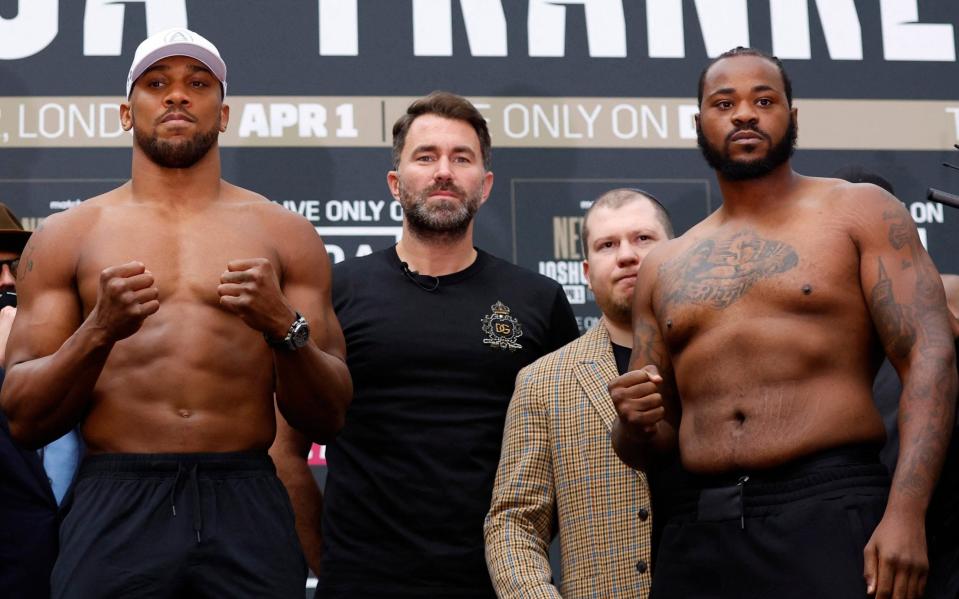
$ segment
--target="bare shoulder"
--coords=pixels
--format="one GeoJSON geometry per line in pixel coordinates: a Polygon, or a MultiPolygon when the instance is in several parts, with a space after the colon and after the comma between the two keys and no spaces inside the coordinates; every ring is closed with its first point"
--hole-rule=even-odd
{"type": "Polygon", "coordinates": [[[898,220],[910,217],[903,203],[894,196],[878,186],[868,183],[852,183],[837,179],[823,178],[808,178],[807,185],[810,191],[804,195],[815,199],[818,207],[829,211],[831,218],[850,227],[850,233],[861,233],[874,228],[880,223],[894,219],[898,220]]]}
{"type": "Polygon", "coordinates": [[[272,228],[278,228],[292,232],[308,230],[315,231],[309,221],[302,216],[284,207],[280,204],[259,193],[230,184],[226,183],[228,198],[234,203],[241,205],[245,208],[254,212],[262,225],[272,228]]]}
{"type": "Polygon", "coordinates": [[[129,196],[127,186],[121,187],[86,200],[62,212],[55,213],[43,219],[31,236],[21,255],[20,269],[18,273],[18,281],[21,286],[29,283],[32,273],[39,269],[49,276],[58,277],[73,273],[85,235],[95,227],[105,209],[129,196]]]}
{"type": "Polygon", "coordinates": [[[329,270],[327,253],[324,245],[312,223],[305,218],[260,194],[228,184],[228,200],[250,214],[256,227],[268,239],[268,243],[275,251],[285,275],[305,274],[309,277],[316,273],[322,274],[329,270]]]}
{"type": "Polygon", "coordinates": [[[307,219],[258,193],[229,183],[224,182],[224,195],[231,206],[249,213],[255,220],[257,227],[264,229],[267,234],[275,243],[278,249],[288,246],[296,246],[304,243],[313,244],[318,238],[315,228],[307,219]]]}

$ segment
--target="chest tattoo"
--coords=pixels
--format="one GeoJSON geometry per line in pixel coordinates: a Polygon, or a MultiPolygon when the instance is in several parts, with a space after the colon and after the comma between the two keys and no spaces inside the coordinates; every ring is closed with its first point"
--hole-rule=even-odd
{"type": "Polygon", "coordinates": [[[793,247],[786,243],[758,236],[755,231],[746,229],[741,231],[726,239],[709,239],[702,241],[660,267],[660,279],[664,288],[663,308],[686,304],[702,305],[723,310],[738,300],[756,283],[792,269],[798,264],[798,255],[793,247]]]}

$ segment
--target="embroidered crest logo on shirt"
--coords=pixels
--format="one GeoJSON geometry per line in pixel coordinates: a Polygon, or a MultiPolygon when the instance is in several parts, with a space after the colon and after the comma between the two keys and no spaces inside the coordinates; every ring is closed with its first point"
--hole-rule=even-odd
{"type": "Polygon", "coordinates": [[[498,300],[491,308],[492,313],[483,317],[482,322],[482,331],[488,335],[482,342],[492,347],[511,350],[522,349],[522,347],[516,340],[523,335],[522,326],[518,320],[510,315],[510,308],[498,300]]]}

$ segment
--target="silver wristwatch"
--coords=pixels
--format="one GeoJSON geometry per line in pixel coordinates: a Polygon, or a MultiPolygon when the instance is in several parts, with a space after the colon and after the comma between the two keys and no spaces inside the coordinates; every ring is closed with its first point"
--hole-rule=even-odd
{"type": "Polygon", "coordinates": [[[274,339],[264,332],[264,337],[269,346],[277,349],[296,350],[306,345],[309,339],[310,331],[309,325],[305,318],[298,312],[296,312],[296,318],[289,328],[285,337],[281,339],[274,339]]]}

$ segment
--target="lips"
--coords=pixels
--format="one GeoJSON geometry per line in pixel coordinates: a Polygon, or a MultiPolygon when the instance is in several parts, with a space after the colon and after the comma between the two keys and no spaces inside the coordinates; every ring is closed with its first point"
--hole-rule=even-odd
{"type": "Polygon", "coordinates": [[[441,185],[435,185],[428,189],[425,196],[431,198],[446,198],[457,199],[465,197],[465,193],[455,185],[449,183],[441,185]]]}
{"type": "Polygon", "coordinates": [[[175,122],[188,122],[192,123],[196,120],[183,113],[179,112],[172,112],[162,117],[161,120],[162,123],[175,122]]]}
{"type": "Polygon", "coordinates": [[[762,140],[763,138],[760,134],[754,131],[748,130],[742,130],[735,133],[730,137],[730,141],[736,142],[737,141],[758,140],[762,140]]]}

